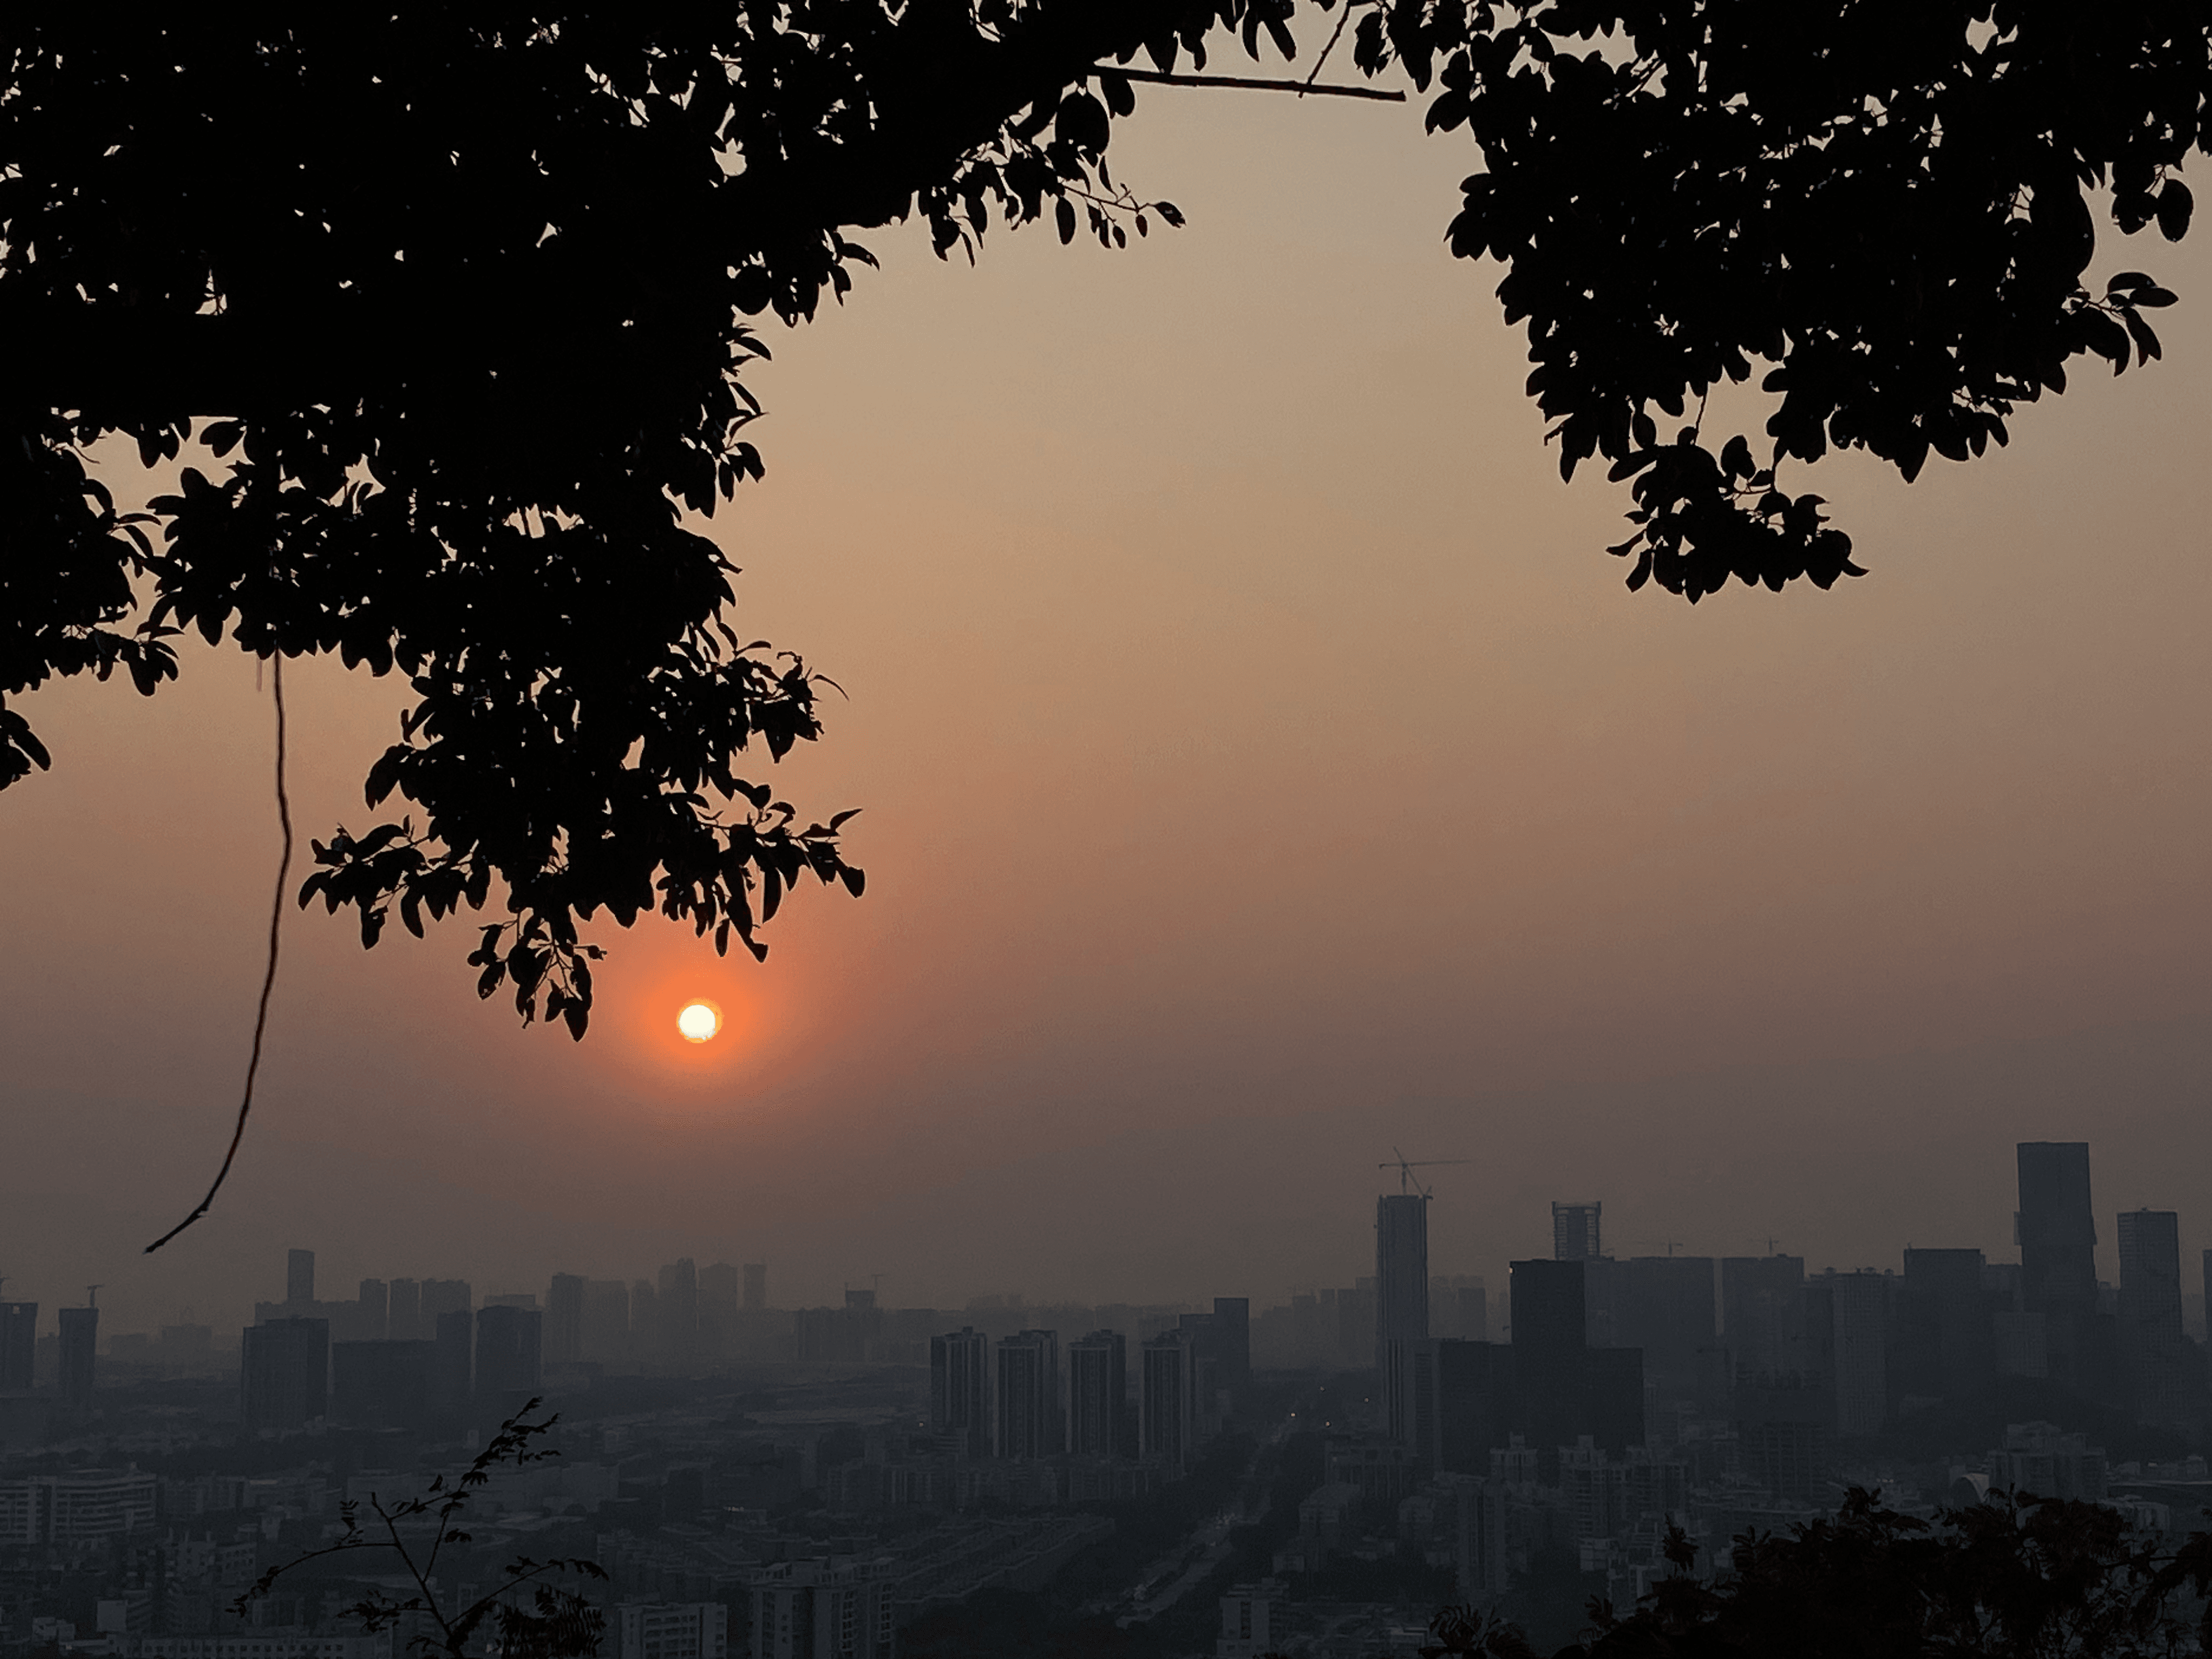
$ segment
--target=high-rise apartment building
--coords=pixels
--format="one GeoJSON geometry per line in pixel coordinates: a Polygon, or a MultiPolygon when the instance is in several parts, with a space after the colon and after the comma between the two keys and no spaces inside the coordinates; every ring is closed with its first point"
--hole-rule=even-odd
{"type": "Polygon", "coordinates": [[[0,1302],[0,1392],[29,1390],[33,1386],[39,1303],[20,1302],[0,1302]]]}
{"type": "Polygon", "coordinates": [[[474,1314],[465,1308],[440,1313],[435,1316],[432,1376],[432,1409],[443,1416],[465,1412],[472,1395],[474,1314]]]}
{"type": "Polygon", "coordinates": [[[313,1250],[294,1249],[287,1251],[286,1302],[296,1308],[304,1308],[315,1301],[315,1258],[313,1250]]]}
{"type": "Polygon", "coordinates": [[[767,1263],[748,1263],[743,1265],[743,1310],[749,1311],[763,1311],[768,1308],[767,1263]]]}
{"type": "Polygon", "coordinates": [[[1250,1384],[1249,1298],[1244,1297],[1215,1297],[1212,1301],[1212,1316],[1219,1387],[1229,1391],[1233,1399],[1241,1400],[1250,1384]]]}
{"type": "Polygon", "coordinates": [[[2000,1306],[2002,1297],[1988,1285],[1987,1262],[1981,1249],[1958,1248],[1907,1248],[1894,1307],[1894,1342],[1888,1358],[1891,1375],[1900,1400],[1965,1399],[1989,1387],[1996,1375],[1995,1323],[1998,1313],[2017,1311],[2000,1306]]]}
{"type": "Polygon", "coordinates": [[[89,1404],[94,1392],[97,1348],[98,1312],[96,1306],[81,1308],[64,1308],[58,1310],[59,1334],[59,1381],[62,1400],[69,1405],[89,1404]]]}
{"type": "Polygon", "coordinates": [[[395,1279],[388,1283],[386,1334],[391,1340],[429,1340],[434,1329],[422,1317],[422,1285],[414,1279],[395,1279]]]}
{"type": "MultiPolygon", "coordinates": [[[[619,1659],[726,1659],[728,1653],[728,1608],[719,1601],[685,1604],[625,1603],[617,1607],[613,1622],[619,1632],[619,1659]]],[[[836,1655],[841,1650],[834,1645],[827,1652],[836,1655]]]]}
{"type": "Polygon", "coordinates": [[[329,1322],[321,1318],[275,1318],[244,1329],[240,1379],[242,1424],[246,1431],[297,1430],[326,1414],[329,1367],[329,1322]]]}
{"type": "Polygon", "coordinates": [[[555,1273],[549,1286],[544,1331],[545,1363],[563,1364],[573,1364],[583,1359],[584,1297],[586,1281],[577,1274],[555,1273]]]}
{"type": "Polygon", "coordinates": [[[1142,1457],[1179,1467],[1186,1466],[1197,1449],[1197,1438],[1191,1421],[1192,1358],[1185,1334],[1179,1329],[1164,1333],[1141,1344],[1139,1387],[1139,1448],[1142,1457]]]}
{"type": "Polygon", "coordinates": [[[629,1286],[622,1280],[588,1280],[582,1292],[579,1356],[585,1361],[605,1364],[619,1363],[629,1357],[630,1346],[629,1286]]]}
{"type": "Polygon", "coordinates": [[[1079,1456],[1126,1456],[1133,1449],[1125,1427],[1128,1416],[1126,1339],[1120,1331],[1099,1330],[1069,1344],[1066,1352],[1069,1407],[1068,1451],[1079,1456]]]}
{"type": "Polygon", "coordinates": [[[1522,1403],[1522,1416],[1528,1443],[1545,1453],[1571,1443],[1583,1430],[1587,1357],[1583,1260],[1519,1261],[1510,1264],[1510,1298],[1514,1364],[1522,1403]]]}
{"type": "Polygon", "coordinates": [[[1805,1339],[1803,1258],[1778,1254],[1763,1257],[1723,1257],[1721,1265],[1723,1337],[1735,1374],[1775,1377],[1800,1375],[1809,1366],[1805,1339]]]}
{"type": "Polygon", "coordinates": [[[835,1557],[779,1562],[746,1574],[750,1599],[749,1659],[891,1659],[896,1650],[896,1584],[889,1561],[862,1562],[835,1557]]]}
{"type": "Polygon", "coordinates": [[[994,1394],[995,1455],[1014,1460],[1049,1457],[1061,1451],[1063,1442],[1063,1413],[1056,1333],[1049,1330],[1024,1330],[997,1344],[994,1394]]]}
{"type": "Polygon", "coordinates": [[[2120,1340],[2130,1395],[2140,1418],[2148,1423],[2181,1424],[2190,1418],[2185,1367],[2187,1346],[2183,1327],[2178,1218],[2175,1212],[2142,1209],[2119,1214],[2118,1233],[2120,1273],[2120,1340]]]}
{"type": "Polygon", "coordinates": [[[497,1305],[485,1307],[476,1315],[475,1393],[478,1397],[500,1402],[503,1406],[520,1405],[524,1398],[538,1392],[541,1379],[543,1315],[540,1310],[497,1305]]]}
{"type": "Polygon", "coordinates": [[[1887,1338],[1891,1325],[1892,1282],[1887,1275],[1863,1272],[1842,1274],[1826,1273],[1809,1281],[1805,1287],[1806,1322],[1811,1368],[1825,1379],[1833,1403],[1833,1427],[1839,1435],[1867,1437],[1881,1431],[1887,1415],[1887,1338]]]}
{"type": "Polygon", "coordinates": [[[1687,1401],[1698,1395],[1700,1355],[1714,1349],[1717,1340],[1715,1266],[1712,1257],[1643,1256],[1618,1264],[1613,1273],[1611,1344],[1643,1351],[1644,1374],[1662,1401],[1687,1401]]]}
{"type": "Polygon", "coordinates": [[[356,1322],[360,1328],[356,1340],[380,1340],[389,1336],[389,1287],[386,1281],[372,1278],[361,1280],[358,1286],[356,1322]]]}
{"type": "Polygon", "coordinates": [[[2085,1143],[2023,1142],[2017,1146],[2020,1209],[2017,1216],[2024,1312],[2042,1316],[2048,1374],[2054,1380],[2077,1389],[2091,1389],[2100,1381],[2094,1338],[2098,1297],[2088,1146],[2085,1143]]]}
{"type": "Polygon", "coordinates": [[[1601,1203],[1552,1203],[1554,1261],[1587,1261],[1603,1255],[1601,1236],[1601,1203]]]}
{"type": "Polygon", "coordinates": [[[1416,1432],[1413,1389],[1416,1346],[1428,1340],[1429,1282],[1426,1232],[1426,1195],[1403,1193],[1378,1196],[1376,1212],[1376,1366],[1385,1407],[1387,1432],[1398,1444],[1412,1446],[1416,1432]]]}
{"type": "Polygon", "coordinates": [[[660,1268],[658,1277],[656,1309],[658,1316],[660,1356],[667,1364],[681,1368],[691,1360],[696,1352],[697,1277],[694,1259],[686,1257],[660,1268]]]}
{"type": "Polygon", "coordinates": [[[931,1419],[933,1432],[941,1436],[958,1436],[968,1456],[981,1457],[990,1455],[992,1438],[988,1335],[969,1327],[959,1331],[931,1338],[931,1419]]]}

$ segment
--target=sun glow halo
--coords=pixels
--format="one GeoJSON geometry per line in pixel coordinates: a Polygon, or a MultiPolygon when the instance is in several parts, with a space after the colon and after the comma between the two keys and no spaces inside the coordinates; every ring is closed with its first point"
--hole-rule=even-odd
{"type": "Polygon", "coordinates": [[[680,1034],[691,1043],[702,1043],[714,1037],[720,1030],[722,1022],[720,1009],[711,1001],[694,1000],[683,1006],[678,1016],[677,1023],[680,1034]]]}

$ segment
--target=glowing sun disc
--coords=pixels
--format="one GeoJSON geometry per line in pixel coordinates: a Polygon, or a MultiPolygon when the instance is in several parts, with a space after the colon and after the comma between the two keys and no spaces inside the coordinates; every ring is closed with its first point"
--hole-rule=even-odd
{"type": "Polygon", "coordinates": [[[722,1016],[720,1010],[712,1001],[695,1000],[684,1006],[678,1015],[677,1023],[680,1033],[687,1041],[696,1043],[704,1042],[715,1036],[720,1028],[722,1016]]]}

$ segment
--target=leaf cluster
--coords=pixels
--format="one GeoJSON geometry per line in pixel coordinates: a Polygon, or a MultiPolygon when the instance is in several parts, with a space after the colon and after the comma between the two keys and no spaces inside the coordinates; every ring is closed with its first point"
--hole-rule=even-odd
{"type": "Polygon", "coordinates": [[[2109,187],[2111,222],[2129,235],[2154,224],[2171,241],[2188,229],[2194,201],[2179,171],[2191,151],[2212,151],[2212,12],[2198,0],[2122,0],[2087,9],[2051,0],[1856,0],[1848,5],[1778,7],[1731,0],[1365,0],[1354,56],[1370,75],[1395,64],[1432,94],[1430,129],[1468,131],[1482,157],[1448,234],[1455,254],[1499,261],[1506,317],[1526,326],[1534,366],[1527,387],[1548,418],[1564,477],[1595,456],[1635,484],[1630,587],[1652,581],[1694,600],[1734,578],[1776,588],[1802,576],[1824,587],[1859,569],[1814,495],[1789,495],[1773,480],[1784,460],[1815,461],[1832,447],[1864,449],[1915,479],[1931,453],[1960,462],[2006,442],[2015,408],[2066,388],[2069,362],[2086,354],[2121,369],[2160,355],[2145,312],[2173,299],[2144,272],[2120,272],[2095,293],[2087,277],[2097,234],[2087,193],[2109,187]],[[1757,376],[1771,407],[1757,463],[1702,435],[1708,394],[1757,376]]]}
{"type": "Polygon", "coordinates": [[[0,39],[0,315],[12,352],[0,406],[0,787],[52,759],[10,699],[58,675],[125,671],[143,693],[176,676],[178,634],[405,676],[416,699],[364,789],[372,810],[396,794],[421,814],[332,836],[300,896],[355,908],[371,945],[394,908],[409,931],[500,892],[507,911],[471,957],[483,994],[511,985],[520,1012],[584,1033],[592,998],[584,923],[658,910],[762,955],[756,930],[804,873],[860,892],[835,818],[810,825],[743,767],[819,737],[818,676],[732,626],[733,566],[690,525],[763,472],[745,368],[769,354],[747,317],[805,320],[873,258],[846,231],[923,214],[942,252],[980,234],[993,207],[1012,223],[1054,214],[1065,239],[1079,204],[1103,243],[1182,216],[1115,184],[1104,161],[1112,119],[1134,105],[1112,61],[1203,59],[1207,33],[1225,24],[1285,45],[1291,0],[751,0],[736,6],[579,9],[534,5],[201,9],[126,30],[79,8],[26,13],[0,39]],[[148,514],[120,514],[85,461],[91,445],[120,436],[152,467],[202,444],[223,470],[190,466],[148,514]]]}

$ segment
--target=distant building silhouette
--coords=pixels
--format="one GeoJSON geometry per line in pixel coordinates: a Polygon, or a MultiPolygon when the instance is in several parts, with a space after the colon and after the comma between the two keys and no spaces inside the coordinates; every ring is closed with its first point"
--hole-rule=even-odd
{"type": "Polygon", "coordinates": [[[750,1263],[743,1265],[743,1308],[749,1311],[763,1311],[769,1306],[767,1281],[768,1267],[766,1263],[750,1263]]]}
{"type": "Polygon", "coordinates": [[[1793,1376],[1804,1372],[1809,1362],[1805,1340],[1802,1257],[1771,1254],[1766,1256],[1723,1258],[1721,1264],[1723,1336],[1735,1372],[1768,1376],[1793,1376]]]}
{"type": "Polygon", "coordinates": [[[1892,1279],[1875,1273],[1826,1273],[1809,1280],[1805,1290],[1807,1332],[1812,1369],[1826,1380],[1834,1407],[1833,1428],[1841,1435],[1863,1437],[1879,1433],[1887,1419],[1888,1402],[1887,1335],[1891,1324],[1892,1279]]]}
{"type": "Polygon", "coordinates": [[[586,1280],[582,1294],[579,1353],[583,1360],[605,1364],[617,1364],[631,1357],[629,1286],[623,1280],[586,1280]]]}
{"type": "Polygon", "coordinates": [[[385,1280],[364,1278],[359,1284],[357,1299],[360,1309],[361,1340],[385,1340],[389,1334],[389,1288],[385,1280]]]}
{"type": "Polygon", "coordinates": [[[1133,1453],[1133,1437],[1127,1433],[1128,1402],[1126,1339],[1121,1332],[1100,1329],[1068,1345],[1066,1352],[1069,1407],[1068,1451],[1080,1457],[1127,1456],[1133,1453]]]}
{"type": "Polygon", "coordinates": [[[1443,1338],[1426,1345],[1426,1358],[1433,1368],[1433,1438],[1425,1449],[1428,1465],[1446,1472],[1475,1475],[1486,1474],[1490,1449],[1508,1445],[1519,1412],[1514,1367],[1515,1350],[1507,1345],[1443,1338]]]}
{"type": "Polygon", "coordinates": [[[2117,1220],[2120,1275],[2120,1341],[2130,1398],[2140,1419],[2146,1422],[2181,1425],[2194,1417],[2186,1384],[2187,1343],[2183,1327],[2178,1213],[2142,1209],[2121,1212],[2117,1220]]]}
{"type": "Polygon", "coordinates": [[[1400,1445],[1412,1446],[1417,1436],[1413,1389],[1416,1369],[1414,1348],[1428,1340],[1429,1279],[1426,1233],[1427,1196],[1419,1193],[1379,1195],[1376,1206],[1376,1341],[1375,1364],[1385,1407],[1387,1434],[1400,1445]]]}
{"type": "Polygon", "coordinates": [[[411,1279],[396,1279],[388,1282],[386,1334],[390,1339],[399,1340],[426,1340],[431,1336],[434,1328],[423,1320],[420,1283],[411,1279]]]}
{"type": "Polygon", "coordinates": [[[994,1383],[994,1452],[1001,1459],[1035,1459],[1056,1455],[1062,1449],[1060,1385],[1056,1333],[1049,1330],[1024,1330],[997,1344],[994,1383]]]}
{"type": "Polygon", "coordinates": [[[1186,1466],[1196,1450],[1196,1437],[1191,1419],[1191,1356],[1185,1334],[1180,1329],[1163,1333],[1140,1345],[1139,1411],[1140,1455],[1176,1467],[1186,1466]]]}
{"type": "Polygon", "coordinates": [[[2091,1392],[2100,1381],[2094,1345],[2099,1290],[2094,1255],[2096,1239],[2091,1195],[2089,1149],[2086,1143],[2022,1142],[2017,1147],[2019,1181],[2018,1242],[2021,1251],[2022,1311],[2042,1316],[2049,1376],[2080,1392],[2091,1392]]]}
{"type": "Polygon", "coordinates": [[[326,1414],[329,1366],[329,1322],[319,1318],[275,1318],[245,1328],[243,1334],[240,1380],[242,1425],[247,1432],[296,1430],[326,1414]]]}
{"type": "Polygon", "coordinates": [[[660,1268],[658,1277],[656,1308],[658,1317],[658,1357],[668,1364],[680,1368],[688,1364],[696,1352],[697,1278],[694,1259],[686,1257],[660,1268]]]}
{"type": "Polygon", "coordinates": [[[965,1326],[960,1332],[935,1336],[931,1339],[931,1427],[938,1436],[958,1436],[968,1456],[989,1456],[993,1439],[988,1335],[965,1326]]]}
{"type": "Polygon", "coordinates": [[[1717,1341],[1715,1264],[1710,1257],[1647,1256],[1631,1258],[1614,1270],[1611,1340],[1613,1345],[1642,1349],[1645,1376],[1662,1401],[1693,1401],[1698,1391],[1699,1353],[1713,1349],[1717,1341]]]}
{"type": "Polygon", "coordinates": [[[1601,1236],[1601,1202],[1562,1203],[1552,1203],[1554,1261],[1586,1261],[1603,1255],[1601,1236]]]}
{"type": "Polygon", "coordinates": [[[1989,1285],[1987,1264],[1980,1249],[1908,1248],[1904,1253],[1904,1270],[1894,1308],[1893,1340],[1888,1358],[1893,1389],[1901,1406],[1908,1400],[1965,1400],[1988,1388],[1996,1376],[1995,1324],[2001,1297],[1989,1285]]]}
{"type": "Polygon", "coordinates": [[[1544,1455],[1571,1443],[1585,1428],[1586,1355],[1583,1261],[1556,1259],[1511,1262],[1510,1295],[1514,1362],[1522,1402],[1521,1422],[1528,1442],[1544,1455]]]}
{"type": "Polygon", "coordinates": [[[438,1313],[435,1317],[432,1380],[432,1408],[441,1416],[448,1417],[465,1412],[472,1396],[474,1314],[465,1308],[438,1313]]]}
{"type": "Polygon", "coordinates": [[[1218,1383],[1239,1401],[1249,1388],[1251,1378],[1250,1345],[1250,1303],[1246,1297],[1215,1297],[1212,1301],[1212,1316],[1219,1371],[1218,1383]]]}
{"type": "Polygon", "coordinates": [[[58,1309],[59,1336],[59,1382],[61,1397],[67,1405],[89,1404],[94,1389],[99,1316],[96,1306],[58,1309]]]}
{"type": "Polygon", "coordinates": [[[20,1302],[0,1302],[0,1392],[25,1391],[33,1388],[39,1303],[20,1302]]]}
{"type": "Polygon", "coordinates": [[[1632,1346],[1587,1350],[1584,1358],[1582,1415],[1575,1425],[1575,1438],[1588,1436],[1603,1450],[1617,1457],[1645,1443],[1644,1352],[1632,1346]]]}
{"type": "Polygon", "coordinates": [[[472,1311],[474,1305],[472,1288],[467,1280],[422,1280],[420,1289],[420,1311],[423,1319],[431,1322],[434,1330],[438,1316],[453,1311],[472,1311]]]}
{"type": "Polygon", "coordinates": [[[294,1249],[287,1252],[286,1302],[296,1307],[305,1307],[315,1301],[315,1257],[313,1250],[294,1249]]]}
{"type": "Polygon", "coordinates": [[[544,1358],[547,1364],[568,1364],[583,1359],[584,1302],[586,1280],[579,1275],[556,1273],[550,1283],[544,1322],[544,1358]]]}
{"type": "Polygon", "coordinates": [[[341,1341],[331,1344],[331,1384],[329,1415],[335,1422],[351,1427],[423,1429],[431,1422],[437,1350],[434,1340],[387,1340],[380,1341],[341,1341]]]}
{"type": "Polygon", "coordinates": [[[474,1392],[478,1397],[500,1403],[503,1411],[539,1391],[541,1378],[543,1312],[502,1304],[485,1307],[476,1315],[474,1392]]]}

